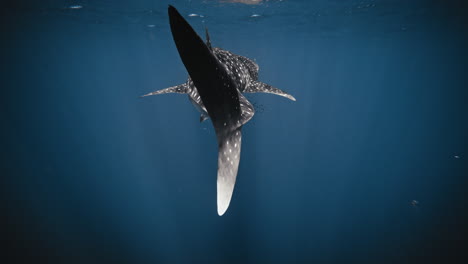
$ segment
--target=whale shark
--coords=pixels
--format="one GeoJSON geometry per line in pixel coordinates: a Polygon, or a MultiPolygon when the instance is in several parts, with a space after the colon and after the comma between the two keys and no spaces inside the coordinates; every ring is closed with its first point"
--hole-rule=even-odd
{"type": "Polygon", "coordinates": [[[240,158],[242,133],[241,132],[242,126],[252,118],[255,112],[253,105],[247,100],[243,93],[268,93],[278,95],[296,101],[293,96],[277,88],[262,82],[258,81],[259,65],[250,59],[216,47],[212,47],[210,37],[207,29],[205,30],[206,42],[200,37],[174,6],[169,5],[168,10],[170,28],[177,50],[189,76],[185,83],[173,86],[146,94],[141,97],[171,93],[187,94],[190,101],[200,113],[200,123],[210,118],[216,134],[218,146],[217,197],[217,209],[218,215],[222,216],[228,208],[231,200],[237,176],[240,158]]]}

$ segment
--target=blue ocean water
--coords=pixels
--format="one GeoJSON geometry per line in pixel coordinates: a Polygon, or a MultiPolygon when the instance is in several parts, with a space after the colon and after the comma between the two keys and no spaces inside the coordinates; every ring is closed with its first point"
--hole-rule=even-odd
{"type": "Polygon", "coordinates": [[[462,1],[382,0],[346,1],[213,1],[71,1],[11,1],[2,6],[1,77],[1,194],[3,209],[2,238],[6,241],[5,256],[13,263],[390,263],[462,263],[467,260],[467,157],[468,113],[467,10],[462,1]],[[230,208],[224,216],[218,217],[216,209],[217,144],[211,122],[199,123],[199,114],[184,95],[173,94],[138,98],[149,92],[185,82],[187,74],[175,47],[168,24],[167,5],[173,4],[201,36],[208,27],[213,45],[253,59],[260,65],[259,79],[296,96],[296,103],[270,94],[246,94],[257,110],[252,120],[244,126],[242,152],[237,182],[230,208]]]}

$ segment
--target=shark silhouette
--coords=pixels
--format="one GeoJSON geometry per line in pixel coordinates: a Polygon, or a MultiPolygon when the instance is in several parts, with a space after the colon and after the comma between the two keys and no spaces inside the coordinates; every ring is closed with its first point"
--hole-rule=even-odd
{"type": "Polygon", "coordinates": [[[169,5],[168,10],[171,32],[181,59],[189,75],[187,82],[182,84],[149,93],[144,96],[172,93],[188,94],[190,100],[201,113],[200,122],[210,118],[214,127],[218,143],[217,201],[217,211],[220,216],[225,213],[230,203],[237,175],[240,158],[241,144],[241,127],[253,117],[255,111],[253,105],[241,94],[259,92],[276,94],[295,101],[294,97],[279,89],[258,81],[258,65],[248,58],[234,54],[228,51],[211,46],[210,37],[206,29],[206,43],[202,40],[188,23],[173,6],[169,5]]]}

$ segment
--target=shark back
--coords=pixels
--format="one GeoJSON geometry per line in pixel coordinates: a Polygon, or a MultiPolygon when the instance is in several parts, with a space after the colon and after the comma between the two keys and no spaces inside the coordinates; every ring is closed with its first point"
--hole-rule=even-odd
{"type": "Polygon", "coordinates": [[[228,74],[234,80],[238,83],[238,88],[240,92],[244,91],[251,81],[256,81],[258,78],[258,66],[256,63],[245,57],[237,55],[229,51],[218,48],[212,48],[215,55],[223,65],[225,65],[228,74]]]}

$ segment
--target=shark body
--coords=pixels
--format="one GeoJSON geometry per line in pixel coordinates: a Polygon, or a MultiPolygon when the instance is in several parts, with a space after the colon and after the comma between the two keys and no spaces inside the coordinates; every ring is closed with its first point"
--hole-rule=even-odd
{"type": "Polygon", "coordinates": [[[190,100],[197,110],[201,112],[200,122],[210,118],[212,122],[217,136],[218,146],[217,206],[219,216],[224,215],[230,203],[237,175],[240,158],[241,142],[241,127],[252,118],[255,112],[254,107],[241,93],[254,93],[259,92],[276,94],[295,101],[294,97],[279,89],[258,81],[258,65],[253,61],[247,58],[216,47],[212,47],[208,31],[206,31],[206,43],[199,37],[193,29],[174,7],[169,6],[168,11],[172,35],[180,56],[189,74],[189,78],[185,83],[149,93],[143,96],[156,95],[170,93],[188,94],[190,100]]]}

